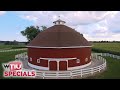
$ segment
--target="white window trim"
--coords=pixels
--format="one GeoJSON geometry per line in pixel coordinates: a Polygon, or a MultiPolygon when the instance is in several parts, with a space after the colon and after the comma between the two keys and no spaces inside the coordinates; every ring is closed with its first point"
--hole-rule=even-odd
{"type": "Polygon", "coordinates": [[[76,57],[74,58],[41,58],[39,59],[43,59],[51,61],[57,61],[55,60],[60,61],[64,61],[69,60],[78,59],[76,57]]]}
{"type": "Polygon", "coordinates": [[[88,62],[88,58],[85,58],[85,62],[88,62]]]}
{"type": "Polygon", "coordinates": [[[37,59],[37,63],[40,63],[40,59],[37,59]]]}
{"type": "Polygon", "coordinates": [[[32,58],[30,56],[30,61],[32,61],[32,58]]]}
{"type": "Polygon", "coordinates": [[[40,48],[82,48],[89,47],[93,47],[91,46],[74,46],[62,47],[46,47],[34,46],[25,46],[27,47],[40,48]]]}
{"type": "Polygon", "coordinates": [[[92,56],[90,56],[90,59],[92,59],[92,56]]]}
{"type": "Polygon", "coordinates": [[[76,63],[80,63],[80,59],[78,59],[77,58],[76,63]]]}

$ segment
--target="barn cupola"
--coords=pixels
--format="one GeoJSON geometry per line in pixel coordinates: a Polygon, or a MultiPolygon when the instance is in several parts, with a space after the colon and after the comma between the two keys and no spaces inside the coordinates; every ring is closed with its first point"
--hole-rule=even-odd
{"type": "MultiPolygon", "coordinates": [[[[60,19],[59,19],[53,22],[55,25],[64,25],[66,22],[60,19]]],[[[60,18],[60,16],[58,17],[60,18]]]]}

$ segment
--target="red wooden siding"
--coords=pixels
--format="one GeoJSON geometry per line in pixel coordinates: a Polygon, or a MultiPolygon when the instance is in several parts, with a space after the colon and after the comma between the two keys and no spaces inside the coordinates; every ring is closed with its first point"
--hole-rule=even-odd
{"type": "Polygon", "coordinates": [[[32,59],[32,61],[29,60],[30,63],[36,65],[46,67],[48,67],[48,60],[40,59],[40,63],[37,63],[37,59],[39,58],[36,57],[31,57],[32,59]]]}
{"type": "MultiPolygon", "coordinates": [[[[48,61],[49,60],[41,60],[40,63],[37,63],[37,59],[41,57],[44,58],[75,58],[80,59],[80,63],[77,63],[76,60],[69,60],[68,63],[68,67],[71,67],[83,65],[89,63],[91,61],[90,58],[91,52],[91,48],[88,47],[84,48],[70,48],[58,49],[54,49],[40,48],[42,49],[38,48],[28,48],[28,57],[34,58],[33,59],[32,61],[28,60],[30,63],[41,66],[46,67],[48,67],[48,61]],[[85,63],[85,58],[88,58],[88,61],[86,62],[85,63]]],[[[55,62],[49,61],[52,63],[49,63],[50,65],[50,70],[57,70],[57,62],[55,62]]],[[[61,70],[65,69],[66,71],[66,64],[62,62],[61,62],[60,61],[60,66],[59,69],[61,70]],[[62,64],[61,63],[62,63],[64,64],[62,68],[62,64]]]]}

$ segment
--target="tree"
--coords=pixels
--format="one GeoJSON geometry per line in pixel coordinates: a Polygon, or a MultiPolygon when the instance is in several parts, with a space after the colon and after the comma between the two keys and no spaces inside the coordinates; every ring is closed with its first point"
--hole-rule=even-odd
{"type": "Polygon", "coordinates": [[[18,43],[15,39],[13,42],[13,45],[18,45],[18,43]]]}
{"type": "Polygon", "coordinates": [[[46,26],[41,26],[42,29],[40,30],[38,26],[34,27],[36,26],[29,26],[31,27],[26,27],[26,29],[22,31],[21,32],[21,33],[24,37],[25,35],[28,41],[29,42],[35,38],[38,34],[47,28],[46,26]]]}
{"type": "Polygon", "coordinates": [[[4,41],[6,42],[3,44],[8,45],[10,44],[10,41],[4,41]]]}

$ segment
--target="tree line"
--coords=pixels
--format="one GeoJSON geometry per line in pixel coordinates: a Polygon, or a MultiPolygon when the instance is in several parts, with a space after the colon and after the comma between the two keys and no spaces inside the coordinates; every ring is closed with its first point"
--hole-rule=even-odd
{"type": "Polygon", "coordinates": [[[91,41],[89,42],[96,43],[120,43],[120,41],[91,41]]]}
{"type": "Polygon", "coordinates": [[[27,38],[28,41],[26,42],[19,42],[15,40],[13,41],[0,41],[0,44],[8,45],[12,45],[25,44],[26,45],[27,44],[32,40],[40,33],[46,29],[48,28],[45,26],[41,26],[41,30],[39,26],[28,26],[30,27],[26,27],[25,30],[21,31],[20,33],[27,38]]]}

